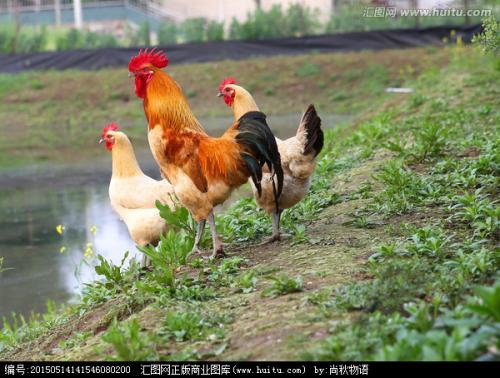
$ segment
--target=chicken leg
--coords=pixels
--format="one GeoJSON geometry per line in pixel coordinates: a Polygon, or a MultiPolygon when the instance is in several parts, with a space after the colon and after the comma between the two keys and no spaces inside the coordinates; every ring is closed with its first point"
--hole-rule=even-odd
{"type": "Polygon", "coordinates": [[[201,243],[206,223],[205,219],[198,221],[197,233],[196,231],[196,233],[194,245],[192,250],[191,253],[197,253],[202,254],[201,243]]]}
{"type": "Polygon", "coordinates": [[[267,238],[261,245],[264,245],[272,243],[276,241],[281,241],[280,225],[280,221],[281,215],[283,210],[279,210],[273,209],[271,214],[272,220],[272,233],[271,237],[267,238]]]}
{"type": "Polygon", "coordinates": [[[224,257],[225,256],[221,240],[217,232],[215,223],[215,219],[213,211],[213,209],[210,213],[208,218],[210,226],[212,236],[213,246],[213,253],[210,258],[224,257]]]}

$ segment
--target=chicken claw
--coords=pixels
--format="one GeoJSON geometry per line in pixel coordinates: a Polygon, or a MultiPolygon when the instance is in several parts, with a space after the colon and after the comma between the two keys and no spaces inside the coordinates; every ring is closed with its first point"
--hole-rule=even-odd
{"type": "Polygon", "coordinates": [[[262,243],[259,244],[259,246],[263,246],[274,243],[274,242],[278,242],[282,240],[281,237],[282,236],[278,233],[279,234],[274,234],[270,237],[265,239],[262,243]]]}

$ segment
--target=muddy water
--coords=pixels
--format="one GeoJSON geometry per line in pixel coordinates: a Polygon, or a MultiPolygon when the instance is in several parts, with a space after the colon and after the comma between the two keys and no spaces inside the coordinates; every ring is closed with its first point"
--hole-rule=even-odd
{"type": "MultiPolygon", "coordinates": [[[[55,166],[41,170],[31,167],[12,175],[0,173],[0,256],[4,256],[4,267],[13,268],[0,274],[0,319],[14,312],[27,316],[32,311],[44,311],[48,298],[60,303],[71,301],[79,294],[83,284],[95,278],[92,261],[87,264],[82,262],[88,243],[92,243],[94,254],[99,253],[118,264],[126,250],[130,251],[131,256],[139,254],[129,236],[126,228],[111,209],[107,192],[110,175],[110,156],[102,151],[102,156],[73,166],[55,166]],[[59,223],[65,228],[61,236],[56,231],[56,227],[59,223]]],[[[285,138],[293,135],[298,124],[298,115],[268,117],[269,124],[280,138],[285,138]]],[[[148,150],[140,150],[137,156],[145,172],[155,178],[159,177],[158,170],[148,150]]],[[[213,135],[221,134],[225,129],[219,125],[230,125],[230,118],[212,118],[201,121],[213,135]]],[[[323,116],[324,127],[332,127],[346,118],[332,116],[323,116]]]]}

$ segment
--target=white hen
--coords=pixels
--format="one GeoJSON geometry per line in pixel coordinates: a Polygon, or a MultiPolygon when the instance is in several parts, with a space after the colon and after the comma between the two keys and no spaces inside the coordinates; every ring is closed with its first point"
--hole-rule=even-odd
{"type": "MultiPolygon", "coordinates": [[[[114,124],[109,124],[104,129],[100,143],[105,141],[107,149],[112,152],[112,175],[109,187],[109,195],[112,207],[126,225],[133,241],[140,246],[145,246],[149,244],[156,245],[160,239],[160,235],[167,230],[167,224],[161,216],[155,204],[158,199],[162,204],[167,205],[173,210],[175,209],[174,190],[168,181],[164,180],[158,181],[144,174],[137,161],[131,142],[123,132],[118,131],[118,126],[114,124]]],[[[149,264],[144,254],[141,264],[143,267],[149,264]]]]}
{"type": "MultiPolygon", "coordinates": [[[[256,194],[256,190],[253,185],[255,199],[259,206],[272,216],[272,222],[273,230],[272,235],[268,242],[276,241],[281,239],[279,227],[282,210],[292,207],[303,199],[308,193],[311,183],[311,177],[316,166],[317,156],[322,151],[324,136],[321,127],[321,121],[313,105],[309,105],[301,120],[295,136],[283,140],[276,138],[284,175],[283,190],[279,199],[279,210],[276,209],[271,178],[272,174],[267,170],[263,169],[263,176],[261,181],[262,193],[260,197],[256,194]]],[[[241,86],[236,85],[234,78],[226,78],[219,87],[219,96],[223,97],[226,104],[232,108],[235,121],[249,111],[258,111],[259,109],[251,94],[241,86]]]]}

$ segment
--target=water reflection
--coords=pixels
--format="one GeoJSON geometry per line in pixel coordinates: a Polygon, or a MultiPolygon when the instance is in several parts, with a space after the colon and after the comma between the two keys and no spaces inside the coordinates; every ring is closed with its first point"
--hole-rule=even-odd
{"type": "Polygon", "coordinates": [[[128,237],[125,225],[119,220],[110,207],[106,184],[94,184],[83,188],[67,188],[59,190],[30,188],[0,192],[0,255],[5,257],[4,266],[14,269],[0,273],[0,317],[14,312],[26,315],[32,311],[43,311],[48,298],[61,302],[66,302],[78,292],[83,282],[88,282],[94,278],[95,273],[90,265],[81,264],[87,242],[93,243],[94,251],[117,263],[122,258],[124,251],[129,250],[133,256],[138,253],[133,243],[128,237]],[[60,222],[65,228],[63,235],[56,234],[55,228],[60,222]],[[95,235],[89,230],[94,224],[98,230],[95,235]],[[64,253],[58,252],[63,245],[67,248],[64,253]]]}

